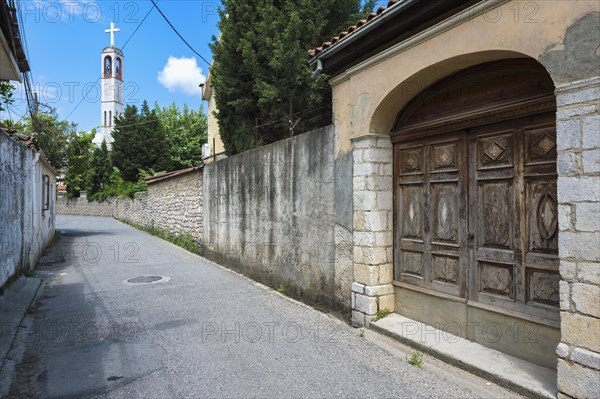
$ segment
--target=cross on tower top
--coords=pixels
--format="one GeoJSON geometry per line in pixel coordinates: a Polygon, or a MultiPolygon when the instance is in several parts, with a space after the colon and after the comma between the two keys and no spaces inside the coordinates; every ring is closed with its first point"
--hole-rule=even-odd
{"type": "Polygon", "coordinates": [[[118,32],[121,30],[117,28],[115,28],[114,23],[115,22],[111,22],[110,29],[106,29],[105,31],[106,33],[110,33],[111,37],[111,47],[114,47],[114,33],[118,32]]]}

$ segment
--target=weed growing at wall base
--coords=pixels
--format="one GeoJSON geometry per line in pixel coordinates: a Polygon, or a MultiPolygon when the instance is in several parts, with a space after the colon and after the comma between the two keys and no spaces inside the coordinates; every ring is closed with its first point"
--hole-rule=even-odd
{"type": "Polygon", "coordinates": [[[407,359],[408,363],[414,366],[422,369],[423,367],[423,353],[418,351],[416,351],[411,354],[411,357],[407,359]]]}
{"type": "Polygon", "coordinates": [[[390,313],[389,309],[385,308],[384,309],[380,309],[372,320],[374,322],[375,322],[383,318],[387,317],[390,313]]]}
{"type": "Polygon", "coordinates": [[[199,255],[203,255],[201,247],[194,241],[193,237],[189,234],[182,234],[178,235],[156,228],[153,224],[149,227],[147,227],[130,222],[124,219],[118,219],[121,221],[132,226],[139,230],[145,231],[152,235],[172,243],[188,251],[199,255]]]}

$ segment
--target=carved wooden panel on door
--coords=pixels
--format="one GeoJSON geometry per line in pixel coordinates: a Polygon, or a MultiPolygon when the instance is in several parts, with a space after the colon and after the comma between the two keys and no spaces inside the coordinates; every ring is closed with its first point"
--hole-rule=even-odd
{"type": "Polygon", "coordinates": [[[558,286],[556,172],[556,134],[549,114],[517,119],[438,136],[404,141],[395,144],[395,232],[396,236],[395,259],[395,279],[405,283],[507,310],[557,320],[558,286]]]}
{"type": "Polygon", "coordinates": [[[470,155],[469,186],[470,232],[474,237],[471,247],[469,272],[470,300],[522,313],[558,321],[558,240],[556,189],[556,136],[553,120],[554,115],[550,113],[532,117],[522,118],[470,130],[470,155]]]}
{"type": "Polygon", "coordinates": [[[516,282],[520,273],[519,244],[519,215],[516,211],[518,203],[516,185],[517,178],[515,157],[517,153],[515,131],[508,126],[488,126],[483,128],[473,129],[470,134],[470,166],[469,175],[470,233],[473,237],[470,256],[470,299],[492,305],[512,303],[516,300],[516,282]]]}
{"type": "Polygon", "coordinates": [[[466,146],[465,133],[461,132],[442,138],[396,146],[396,235],[397,249],[395,254],[396,264],[396,280],[401,281],[452,295],[466,297],[466,275],[467,259],[460,256],[461,250],[465,250],[466,219],[465,208],[466,192],[461,174],[466,174],[466,146]]]}

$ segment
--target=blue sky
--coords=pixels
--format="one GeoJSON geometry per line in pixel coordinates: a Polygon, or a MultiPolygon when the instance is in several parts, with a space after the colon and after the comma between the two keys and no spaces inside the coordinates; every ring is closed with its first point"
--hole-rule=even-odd
{"type": "MultiPolygon", "coordinates": [[[[122,1],[110,0],[92,1],[71,0],[31,1],[21,1],[21,11],[34,83],[41,102],[56,109],[60,117],[76,122],[83,131],[100,125],[99,78],[101,70],[101,51],[110,44],[110,35],[103,31],[109,28],[112,20],[121,31],[115,34],[115,45],[121,49],[153,5],[149,0],[137,1],[122,1]]],[[[180,106],[186,104],[197,109],[201,104],[200,83],[208,71],[208,65],[192,52],[176,35],[155,9],[150,14],[124,48],[125,103],[141,104],[144,99],[164,105],[174,102],[180,106]]],[[[217,29],[219,0],[161,0],[157,4],[183,36],[205,59],[212,60],[209,45],[212,35],[219,34],[217,29]]],[[[18,91],[12,112],[18,116],[25,113],[24,96],[18,91]]]]}
{"type": "MultiPolygon", "coordinates": [[[[104,32],[113,20],[120,31],[115,34],[115,47],[123,48],[124,60],[125,102],[139,105],[145,98],[152,104],[156,101],[161,105],[167,105],[173,102],[180,106],[186,104],[195,109],[202,104],[199,84],[207,75],[208,65],[196,55],[181,41],[155,8],[140,27],[141,21],[152,7],[150,0],[25,0],[19,2],[34,84],[41,102],[55,108],[61,119],[67,118],[77,123],[82,130],[88,130],[100,124],[99,78],[101,69],[101,51],[110,44],[110,35],[104,32]]],[[[209,62],[212,58],[209,46],[212,35],[218,35],[217,25],[219,18],[217,11],[221,0],[160,0],[157,4],[185,39],[209,62]]],[[[15,105],[11,108],[13,120],[25,114],[26,107],[23,94],[17,91],[15,105]]]]}

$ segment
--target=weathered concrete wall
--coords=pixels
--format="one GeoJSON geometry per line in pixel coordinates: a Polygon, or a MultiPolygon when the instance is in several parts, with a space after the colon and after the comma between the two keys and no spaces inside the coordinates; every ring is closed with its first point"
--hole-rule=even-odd
{"type": "Polygon", "coordinates": [[[45,165],[39,158],[41,154],[0,130],[0,288],[15,274],[31,270],[37,263],[45,247],[51,240],[54,234],[54,230],[56,183],[55,172],[45,165]],[[43,175],[49,175],[49,209],[43,210],[43,175]]]}
{"type": "Polygon", "coordinates": [[[21,145],[0,131],[0,248],[1,252],[0,287],[18,270],[28,265],[24,265],[25,254],[29,254],[29,247],[30,243],[23,239],[25,234],[25,207],[26,189],[30,187],[31,173],[31,157],[27,148],[21,145]]]}
{"type": "Polygon", "coordinates": [[[136,193],[133,198],[109,198],[102,202],[90,201],[86,198],[80,198],[68,199],[62,196],[58,200],[58,213],[68,215],[95,216],[113,217],[148,228],[155,227],[173,234],[190,234],[199,245],[202,240],[202,171],[196,170],[191,172],[174,175],[149,184],[147,192],[136,193]]]}
{"type": "MultiPolygon", "coordinates": [[[[331,127],[327,127],[221,160],[204,167],[204,232],[205,256],[273,287],[284,285],[287,293],[307,301],[345,310],[349,308],[350,296],[349,284],[336,285],[336,271],[334,266],[336,258],[334,191],[333,131],[331,127]]],[[[343,266],[343,258],[338,264],[343,266]]]]}

